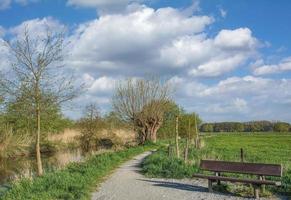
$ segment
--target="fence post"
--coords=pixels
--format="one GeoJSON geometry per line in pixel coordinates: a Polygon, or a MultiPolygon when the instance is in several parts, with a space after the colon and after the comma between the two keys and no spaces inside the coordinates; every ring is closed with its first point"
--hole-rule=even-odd
{"type": "Polygon", "coordinates": [[[244,152],[242,147],[240,150],[240,154],[241,162],[244,162],[244,152]]]}
{"type": "Polygon", "coordinates": [[[176,131],[175,138],[176,151],[176,155],[178,159],[180,155],[179,150],[179,135],[178,131],[179,121],[179,117],[177,114],[176,118],[176,122],[175,133],[176,131]]]}

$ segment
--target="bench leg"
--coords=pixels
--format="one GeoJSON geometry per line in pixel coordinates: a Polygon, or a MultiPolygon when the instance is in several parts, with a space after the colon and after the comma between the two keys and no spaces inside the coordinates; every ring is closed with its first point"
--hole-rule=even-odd
{"type": "Polygon", "coordinates": [[[254,197],[255,199],[259,199],[259,195],[260,187],[257,185],[253,185],[254,191],[254,197]]]}
{"type": "MultiPolygon", "coordinates": [[[[217,185],[221,185],[221,181],[219,180],[217,180],[217,185]]],[[[215,176],[220,176],[220,174],[221,173],[217,172],[216,171],[215,176]]]]}
{"type": "Polygon", "coordinates": [[[209,179],[208,182],[208,188],[209,192],[213,192],[213,186],[212,188],[213,184],[212,185],[213,182],[214,181],[209,179]]]}
{"type": "MultiPolygon", "coordinates": [[[[264,193],[265,193],[265,185],[262,185],[261,188],[261,192],[264,193]]],[[[265,177],[264,176],[260,176],[260,180],[265,180],[265,177]]]]}

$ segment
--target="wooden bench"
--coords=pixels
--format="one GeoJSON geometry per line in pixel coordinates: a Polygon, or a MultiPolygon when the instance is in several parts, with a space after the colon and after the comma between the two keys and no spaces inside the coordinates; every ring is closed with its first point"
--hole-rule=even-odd
{"type": "Polygon", "coordinates": [[[203,178],[208,179],[208,186],[209,192],[213,192],[212,185],[214,181],[220,184],[220,181],[234,182],[238,182],[252,184],[254,189],[254,197],[259,199],[259,190],[261,186],[266,187],[263,185],[269,185],[280,186],[281,182],[266,180],[264,176],[271,176],[282,177],[282,165],[272,164],[253,163],[237,162],[218,161],[212,160],[201,160],[200,169],[208,171],[214,172],[214,175],[194,174],[193,177],[199,178],[203,178]],[[222,173],[233,173],[242,174],[257,175],[258,179],[246,179],[230,177],[221,176],[222,173]]]}

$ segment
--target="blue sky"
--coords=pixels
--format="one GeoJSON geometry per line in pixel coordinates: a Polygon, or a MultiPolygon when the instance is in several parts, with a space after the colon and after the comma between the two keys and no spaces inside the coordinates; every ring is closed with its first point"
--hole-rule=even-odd
{"type": "MultiPolygon", "coordinates": [[[[291,122],[291,115],[287,112],[291,105],[291,30],[290,26],[291,12],[291,2],[287,0],[275,1],[255,0],[238,0],[234,1],[226,0],[181,0],[177,1],[155,0],[54,0],[0,0],[0,40],[18,36],[23,26],[28,24],[32,32],[37,33],[42,31],[45,25],[49,25],[55,29],[66,28],[67,32],[66,40],[70,42],[70,55],[65,61],[66,65],[81,77],[79,81],[85,82],[88,88],[87,93],[75,100],[75,108],[66,109],[65,114],[76,119],[80,114],[81,106],[86,102],[97,102],[104,111],[110,110],[110,100],[114,87],[114,82],[127,77],[142,77],[148,74],[156,74],[162,77],[167,77],[176,88],[175,100],[188,111],[197,111],[205,121],[242,121],[267,119],[272,120],[281,120],[291,122]]],[[[0,47],[0,69],[7,68],[6,49],[0,47]]]]}

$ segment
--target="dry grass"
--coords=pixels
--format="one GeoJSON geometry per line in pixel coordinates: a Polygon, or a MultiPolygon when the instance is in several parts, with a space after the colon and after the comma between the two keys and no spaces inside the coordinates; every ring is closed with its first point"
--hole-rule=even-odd
{"type": "Polygon", "coordinates": [[[54,134],[49,134],[48,136],[48,140],[52,142],[57,142],[68,143],[75,142],[77,138],[81,135],[81,132],[79,130],[75,129],[65,129],[62,133],[54,134]]]}
{"type": "Polygon", "coordinates": [[[0,132],[0,158],[6,158],[19,156],[28,154],[28,148],[30,144],[30,138],[26,136],[23,136],[19,134],[13,134],[12,128],[7,126],[3,126],[5,127],[1,127],[0,132]]]}
{"type": "MultiPolygon", "coordinates": [[[[129,129],[128,130],[124,129],[103,129],[102,131],[98,132],[98,138],[106,138],[111,139],[116,141],[121,144],[119,145],[124,145],[128,143],[132,143],[136,140],[136,135],[134,131],[129,129]]],[[[78,139],[81,135],[81,131],[77,129],[65,129],[62,133],[56,134],[49,134],[47,139],[51,142],[60,143],[60,142],[65,144],[74,143],[78,142],[78,139]]]]}

